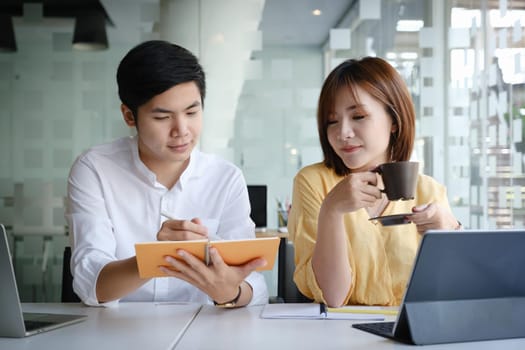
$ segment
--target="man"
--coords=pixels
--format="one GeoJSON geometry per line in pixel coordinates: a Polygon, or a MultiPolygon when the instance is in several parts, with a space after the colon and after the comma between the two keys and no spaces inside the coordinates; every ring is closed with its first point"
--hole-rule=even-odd
{"type": "Polygon", "coordinates": [[[106,305],[119,300],[134,301],[169,301],[213,303],[217,305],[234,307],[267,302],[268,294],[263,275],[253,271],[267,263],[262,259],[256,259],[241,266],[227,266],[214,248],[210,250],[211,265],[207,266],[188,252],[180,251],[181,261],[168,256],[165,261],[174,268],[163,270],[176,278],[139,279],[134,247],[134,243],[156,240],[230,239],[254,238],[254,225],[249,216],[250,209],[246,183],[239,169],[232,164],[196,149],[202,126],[202,113],[205,94],[205,75],[195,56],[184,48],[164,41],[147,41],[130,50],[120,63],[116,74],[123,118],[127,125],[136,129],[138,135],[120,139],[108,144],[96,146],[79,156],[71,170],[68,183],[68,206],[65,215],[71,230],[73,289],[87,305],[106,305]]]}

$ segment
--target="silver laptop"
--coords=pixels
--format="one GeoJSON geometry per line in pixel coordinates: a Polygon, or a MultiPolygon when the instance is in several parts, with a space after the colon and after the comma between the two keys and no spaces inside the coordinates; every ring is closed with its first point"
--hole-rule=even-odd
{"type": "Polygon", "coordinates": [[[0,308],[2,315],[0,318],[0,337],[24,337],[54,329],[75,323],[85,320],[87,316],[83,315],[36,313],[23,313],[19,297],[6,231],[4,226],[0,224],[0,281],[2,281],[2,286],[0,289],[0,308]]]}
{"type": "Polygon", "coordinates": [[[525,311],[525,230],[516,230],[428,231],[423,237],[396,322],[385,322],[358,324],[352,324],[355,328],[401,342],[421,345],[515,338],[525,338],[525,322],[523,318],[525,311]]]}

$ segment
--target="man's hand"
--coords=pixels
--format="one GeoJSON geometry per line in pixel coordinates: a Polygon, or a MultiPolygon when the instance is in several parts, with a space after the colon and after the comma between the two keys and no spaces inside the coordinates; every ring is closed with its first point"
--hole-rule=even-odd
{"type": "Polygon", "coordinates": [[[199,218],[194,218],[190,220],[181,220],[171,219],[164,222],[163,223],[157,235],[157,240],[162,241],[166,240],[177,241],[182,241],[204,239],[208,239],[208,231],[199,218]]]}
{"type": "MultiPolygon", "coordinates": [[[[177,251],[180,260],[168,255],[165,259],[173,268],[160,267],[162,271],[169,275],[183,280],[193,285],[208,295],[213,300],[219,303],[225,302],[231,300],[237,295],[239,286],[251,272],[267,264],[266,260],[259,258],[250,261],[243,265],[235,266],[229,266],[224,262],[217,250],[211,246],[209,250],[210,258],[210,265],[208,266],[198,258],[187,252],[181,249],[177,251]]],[[[251,294],[248,299],[245,295],[242,299],[246,305],[251,299],[251,294]]]]}

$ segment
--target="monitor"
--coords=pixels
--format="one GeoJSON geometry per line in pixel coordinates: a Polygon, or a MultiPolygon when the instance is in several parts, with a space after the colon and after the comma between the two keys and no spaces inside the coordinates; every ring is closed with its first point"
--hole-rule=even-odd
{"type": "Polygon", "coordinates": [[[250,202],[251,210],[250,216],[255,224],[256,229],[262,230],[266,229],[267,225],[267,185],[247,185],[249,198],[250,202]]]}

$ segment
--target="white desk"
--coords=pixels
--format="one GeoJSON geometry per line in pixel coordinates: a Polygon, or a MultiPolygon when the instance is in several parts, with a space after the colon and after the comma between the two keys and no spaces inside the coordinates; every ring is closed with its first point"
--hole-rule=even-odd
{"type": "MultiPolygon", "coordinates": [[[[224,349],[233,350],[281,349],[294,350],[364,349],[368,350],[399,349],[417,350],[421,347],[402,344],[352,328],[352,321],[334,320],[298,320],[260,319],[261,306],[230,310],[218,309],[212,306],[142,303],[122,303],[116,308],[100,308],[86,307],[79,304],[42,304],[24,304],[24,310],[35,312],[55,312],[88,314],[88,319],[80,323],[25,338],[0,338],[0,349],[4,350],[34,349],[59,350],[64,349],[87,350],[124,349],[128,350],[185,349],[191,350],[208,349],[220,350],[224,349]]],[[[448,344],[423,347],[429,349],[486,350],[491,349],[520,350],[525,349],[525,339],[448,344]]]]}
{"type": "MultiPolygon", "coordinates": [[[[407,349],[416,350],[422,347],[402,344],[352,328],[352,321],[336,320],[293,320],[263,319],[259,317],[262,307],[254,307],[231,310],[223,310],[210,306],[204,306],[174,349],[192,350],[199,349],[247,349],[251,350],[262,349],[283,349],[292,350],[297,349],[304,350],[313,349],[317,350],[340,349],[407,349]]],[[[459,349],[463,350],[510,349],[525,349],[525,339],[510,339],[512,340],[447,344],[423,347],[430,349],[459,349]]],[[[394,320],[392,316],[388,319],[394,320]]]]}
{"type": "Polygon", "coordinates": [[[76,303],[66,304],[37,303],[33,304],[22,304],[25,312],[45,312],[85,314],[89,316],[85,321],[25,338],[0,338],[0,349],[10,350],[27,349],[41,349],[58,350],[62,349],[89,350],[124,349],[130,350],[141,349],[151,350],[158,349],[172,349],[174,345],[182,335],[200,308],[198,304],[182,305],[146,303],[120,303],[118,307],[112,308],[87,307],[76,303]]]}

